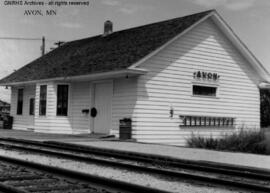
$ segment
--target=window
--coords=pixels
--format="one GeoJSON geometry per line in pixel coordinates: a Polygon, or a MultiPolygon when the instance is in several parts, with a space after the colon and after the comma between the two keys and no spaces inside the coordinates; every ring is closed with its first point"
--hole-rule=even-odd
{"type": "Polygon", "coordinates": [[[57,115],[60,116],[67,116],[68,112],[68,100],[69,86],[67,85],[58,85],[57,94],[57,115]]]}
{"type": "Polygon", "coordinates": [[[193,95],[202,96],[216,96],[217,89],[216,87],[204,86],[193,85],[193,95]]]}
{"type": "Polygon", "coordinates": [[[29,105],[30,103],[29,110],[29,115],[34,115],[35,103],[35,99],[34,98],[30,98],[29,105]]]}
{"type": "Polygon", "coordinates": [[[46,109],[47,93],[47,85],[41,85],[40,88],[40,96],[39,111],[39,115],[46,115],[46,109]]]}
{"type": "Polygon", "coordinates": [[[23,109],[23,89],[18,89],[18,93],[17,104],[17,115],[22,115],[23,109]]]}

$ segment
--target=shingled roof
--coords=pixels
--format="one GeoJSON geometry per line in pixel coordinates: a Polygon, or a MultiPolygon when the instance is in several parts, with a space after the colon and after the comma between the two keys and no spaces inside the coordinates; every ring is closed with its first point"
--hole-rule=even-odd
{"type": "Polygon", "coordinates": [[[28,64],[6,77],[0,80],[0,84],[12,83],[46,79],[71,76],[84,75],[103,72],[122,70],[127,68],[157,49],[185,30],[210,13],[212,10],[203,12],[183,17],[146,25],[116,32],[104,37],[101,35],[84,39],[69,42],[28,64]]]}

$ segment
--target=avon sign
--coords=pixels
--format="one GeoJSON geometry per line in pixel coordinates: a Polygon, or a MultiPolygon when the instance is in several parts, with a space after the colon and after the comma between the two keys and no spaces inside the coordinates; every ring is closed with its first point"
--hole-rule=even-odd
{"type": "Polygon", "coordinates": [[[193,73],[193,78],[195,79],[204,80],[215,81],[219,81],[220,76],[216,73],[206,72],[201,71],[197,71],[193,73]]]}

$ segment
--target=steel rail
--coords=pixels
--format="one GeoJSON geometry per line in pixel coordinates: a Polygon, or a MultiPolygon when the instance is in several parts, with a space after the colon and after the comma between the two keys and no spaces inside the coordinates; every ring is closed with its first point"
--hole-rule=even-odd
{"type": "MultiPolygon", "coordinates": [[[[118,191],[122,191],[130,193],[136,193],[140,192],[145,193],[170,193],[170,192],[157,189],[139,185],[129,183],[102,177],[94,175],[68,170],[62,168],[45,165],[31,162],[13,158],[8,157],[0,156],[0,160],[6,162],[25,167],[37,170],[43,172],[57,175],[66,178],[72,179],[86,183],[89,183],[94,184],[100,186],[104,186],[105,188],[109,188],[114,189],[118,191]]],[[[27,193],[22,190],[8,186],[4,185],[2,189],[13,193],[27,193]]],[[[0,188],[2,188],[1,185],[3,184],[0,184],[0,188]]]]}
{"type": "Polygon", "coordinates": [[[177,159],[169,157],[153,155],[138,153],[128,152],[119,150],[105,150],[100,148],[83,146],[77,145],[58,142],[41,142],[37,141],[16,139],[8,138],[0,138],[0,141],[19,143],[29,145],[39,146],[43,147],[76,152],[96,155],[113,157],[121,159],[129,160],[134,161],[140,161],[145,163],[156,164],[160,164],[162,165],[176,167],[184,169],[195,169],[199,171],[204,171],[208,172],[235,175],[241,177],[250,178],[263,179],[270,180],[270,171],[263,170],[252,168],[242,167],[225,164],[212,163],[201,161],[196,161],[177,159]]]}
{"type": "MultiPolygon", "coordinates": [[[[181,172],[164,169],[159,169],[152,167],[148,167],[124,163],[110,160],[106,160],[97,158],[87,157],[80,155],[76,155],[69,153],[58,152],[30,147],[26,147],[14,145],[6,144],[0,144],[0,146],[4,146],[14,148],[20,150],[27,151],[31,151],[37,153],[47,154],[55,156],[59,156],[64,157],[70,159],[78,160],[92,163],[101,164],[116,167],[118,167],[155,174],[186,179],[201,181],[214,184],[230,186],[246,189],[250,189],[258,191],[263,191],[270,192],[270,186],[266,186],[244,182],[234,181],[231,179],[227,180],[227,179],[205,176],[193,174],[189,174],[185,172],[181,172]]],[[[233,175],[253,179],[261,179],[270,181],[270,177],[269,175],[244,172],[234,171],[223,169],[218,168],[218,169],[214,168],[216,173],[224,175],[225,174],[233,176],[233,175]]],[[[56,147],[42,143],[43,142],[25,141],[9,140],[6,140],[12,143],[27,143],[33,145],[40,146],[41,143],[43,147],[50,148],[56,147]]],[[[209,172],[207,167],[203,169],[209,172]]],[[[201,165],[200,170],[202,169],[201,165]]],[[[74,149],[71,150],[74,151],[74,149]]]]}
{"type": "Polygon", "coordinates": [[[3,183],[0,183],[0,188],[1,192],[8,193],[28,193],[28,192],[21,190],[16,189],[18,188],[14,188],[10,186],[3,183]]]}
{"type": "MultiPolygon", "coordinates": [[[[191,168],[195,167],[195,168],[200,170],[200,167],[203,172],[205,167],[209,173],[212,169],[214,172],[219,171],[226,172],[225,170],[235,171],[241,173],[245,175],[254,174],[259,174],[257,177],[261,175],[270,178],[270,170],[241,166],[234,165],[221,163],[204,161],[200,160],[188,160],[175,158],[167,156],[152,154],[135,152],[120,150],[116,150],[82,145],[72,144],[62,142],[50,141],[46,141],[44,142],[39,142],[41,145],[46,144],[44,147],[48,144],[52,147],[58,148],[62,148],[64,150],[75,151],[79,151],[83,153],[95,154],[103,156],[110,156],[129,160],[142,161],[153,163],[163,163],[166,165],[191,168]]],[[[35,142],[29,140],[25,140],[26,144],[29,141],[34,145],[35,142]]],[[[20,140],[15,139],[18,141],[20,140]]],[[[1,137],[0,140],[1,142],[1,137]]]]}

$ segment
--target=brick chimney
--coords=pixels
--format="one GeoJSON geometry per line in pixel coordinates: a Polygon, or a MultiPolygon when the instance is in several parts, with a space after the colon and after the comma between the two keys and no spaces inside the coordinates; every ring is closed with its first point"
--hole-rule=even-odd
{"type": "Polygon", "coordinates": [[[103,36],[106,36],[112,33],[113,31],[113,23],[111,21],[107,20],[104,24],[104,32],[103,36]]]}

